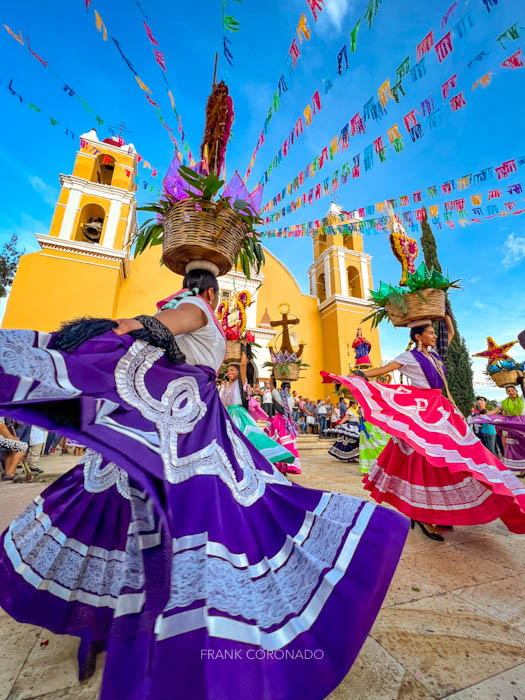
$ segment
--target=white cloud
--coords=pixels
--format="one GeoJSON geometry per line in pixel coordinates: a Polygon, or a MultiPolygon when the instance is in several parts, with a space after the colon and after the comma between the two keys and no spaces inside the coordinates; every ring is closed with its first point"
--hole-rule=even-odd
{"type": "Polygon", "coordinates": [[[53,206],[56,204],[58,197],[58,192],[56,188],[45,183],[40,177],[36,176],[29,176],[29,181],[32,187],[35,191],[41,195],[45,202],[53,206]]]}
{"type": "Polygon", "coordinates": [[[505,241],[503,248],[505,252],[505,256],[502,260],[502,265],[507,269],[513,268],[520,264],[521,261],[525,259],[525,237],[518,237],[512,232],[505,241]]]}
{"type": "Polygon", "coordinates": [[[477,300],[475,301],[474,302],[474,307],[478,309],[484,309],[485,307],[485,305],[477,300]]]}
{"type": "Polygon", "coordinates": [[[349,0],[325,0],[325,10],[331,24],[335,27],[337,31],[340,31],[342,26],[342,22],[349,8],[349,0]]]}

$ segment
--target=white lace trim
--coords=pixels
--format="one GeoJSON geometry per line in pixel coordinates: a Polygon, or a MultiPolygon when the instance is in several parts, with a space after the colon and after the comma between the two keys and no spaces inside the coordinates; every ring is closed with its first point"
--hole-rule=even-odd
{"type": "Polygon", "coordinates": [[[247,566],[240,568],[231,563],[232,553],[225,549],[227,558],[210,555],[206,545],[199,548],[175,553],[172,562],[170,597],[165,611],[188,606],[198,600],[206,600],[207,606],[233,616],[239,616],[247,620],[255,620],[258,625],[265,628],[280,622],[288,615],[298,613],[308,601],[319,582],[322,571],[331,567],[346,532],[363,501],[348,496],[333,494],[323,514],[315,517],[307,538],[298,543],[294,541],[292,549],[285,562],[278,567],[270,567],[265,575],[254,577],[247,566]]]}
{"type": "Polygon", "coordinates": [[[115,486],[122,497],[128,500],[130,499],[130,491],[128,475],[126,471],[118,467],[114,462],[110,462],[103,460],[102,456],[93,450],[88,448],[83,459],[80,463],[84,463],[84,487],[88,492],[95,493],[100,493],[114,486],[115,486]]]}
{"type": "Polygon", "coordinates": [[[252,643],[267,648],[281,648],[309,628],[316,620],[337,583],[344,575],[374,510],[373,504],[349,496],[325,493],[321,495],[322,508],[316,509],[316,513],[306,513],[305,522],[295,537],[289,537],[281,552],[263,563],[247,565],[247,555],[230,553],[223,545],[207,541],[205,533],[187,538],[186,545],[194,545],[194,538],[202,537],[206,544],[196,549],[178,550],[178,540],[173,560],[170,598],[164,614],[158,618],[155,630],[160,640],[204,627],[213,636],[252,643]],[[205,606],[180,612],[180,608],[191,605],[200,600],[205,601],[205,606]],[[243,619],[232,620],[230,616],[243,619]],[[277,629],[267,630],[277,625],[277,629]]]}
{"type": "Polygon", "coordinates": [[[443,486],[427,486],[417,485],[394,475],[387,474],[383,468],[377,464],[369,471],[368,478],[375,488],[383,493],[392,494],[411,506],[424,509],[452,511],[465,510],[478,507],[488,498],[492,495],[492,491],[478,481],[470,477],[465,477],[460,483],[443,486]]]}
{"type": "Polygon", "coordinates": [[[51,337],[49,334],[26,330],[0,330],[0,365],[6,374],[21,377],[18,386],[11,401],[62,398],[68,398],[79,395],[80,391],[73,386],[69,379],[66,364],[61,354],[57,351],[46,349],[51,337]],[[32,389],[36,381],[38,384],[32,389]]]}
{"type": "MultiPolygon", "coordinates": [[[[178,436],[193,431],[196,425],[204,416],[207,410],[206,403],[201,400],[197,382],[193,377],[184,377],[170,381],[159,402],[149,393],[145,380],[146,374],[158,359],[163,356],[164,351],[148,345],[142,341],[136,341],[119,361],[115,371],[116,388],[121,398],[140,412],[142,416],[156,425],[160,444],[155,444],[155,436],[121,426],[117,428],[141,442],[160,455],[163,463],[165,479],[173,484],[180,483],[198,475],[216,475],[227,485],[235,499],[242,505],[250,506],[263,495],[266,483],[291,484],[270,464],[272,472],[265,472],[256,468],[250,453],[229,422],[225,421],[227,433],[232,443],[237,466],[241,471],[241,480],[237,479],[235,470],[223,448],[213,440],[196,452],[182,457],[178,456],[178,436]]],[[[102,420],[108,420],[107,409],[105,415],[102,420]]]]}
{"type": "Polygon", "coordinates": [[[39,495],[11,525],[5,536],[4,548],[15,570],[30,584],[39,590],[45,590],[65,601],[78,601],[94,607],[109,607],[114,609],[116,615],[139,612],[144,602],[143,590],[145,581],[142,554],[142,550],[160,544],[160,529],[155,520],[152,501],[145,494],[131,488],[129,496],[131,503],[131,517],[126,540],[125,550],[109,550],[96,546],[88,546],[76,539],[67,537],[63,531],[53,525],[51,519],[43,510],[44,500],[39,495]],[[124,588],[134,589],[141,593],[121,593],[124,588]]]}

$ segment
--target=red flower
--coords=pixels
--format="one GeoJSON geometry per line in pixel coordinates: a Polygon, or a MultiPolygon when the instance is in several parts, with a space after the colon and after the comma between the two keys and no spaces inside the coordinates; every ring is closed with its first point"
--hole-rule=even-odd
{"type": "Polygon", "coordinates": [[[239,340],[240,338],[239,329],[237,328],[228,328],[225,333],[226,335],[226,339],[229,340],[239,340]]]}
{"type": "Polygon", "coordinates": [[[254,334],[250,332],[246,332],[246,341],[250,343],[254,343],[255,342],[255,338],[254,334]]]}

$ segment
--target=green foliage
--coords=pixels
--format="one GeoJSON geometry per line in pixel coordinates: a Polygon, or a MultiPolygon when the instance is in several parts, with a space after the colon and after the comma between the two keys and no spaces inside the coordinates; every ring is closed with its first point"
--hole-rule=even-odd
{"type": "Polygon", "coordinates": [[[424,289],[439,289],[446,291],[451,288],[460,288],[457,280],[451,281],[434,268],[422,263],[413,274],[407,275],[406,289],[381,282],[378,291],[371,291],[371,299],[373,310],[362,322],[372,319],[372,328],[377,327],[382,320],[389,319],[387,305],[393,304],[399,307],[405,314],[407,310],[406,299],[406,293],[414,293],[425,302],[425,298],[420,291],[424,289]]]}
{"type": "Polygon", "coordinates": [[[424,259],[427,267],[436,269],[439,272],[443,272],[438,258],[436,242],[425,211],[425,217],[421,223],[421,228],[422,234],[420,240],[421,245],[424,255],[424,259]]]}
{"type": "MultiPolygon", "coordinates": [[[[460,411],[466,416],[470,415],[472,404],[474,400],[473,378],[470,354],[466,346],[464,339],[460,334],[457,327],[457,322],[448,303],[450,316],[455,330],[455,334],[444,360],[447,371],[447,382],[452,396],[460,411]]],[[[427,218],[421,222],[422,233],[420,241],[426,265],[441,272],[441,266],[438,257],[436,241],[427,218]]]]}
{"type": "Polygon", "coordinates": [[[444,362],[447,369],[447,381],[450,392],[457,406],[464,416],[470,415],[472,404],[475,398],[473,386],[473,378],[471,360],[469,352],[466,346],[464,338],[460,334],[457,329],[457,324],[453,314],[451,317],[456,332],[454,337],[444,358],[444,362]]]}
{"type": "Polygon", "coordinates": [[[0,253],[0,298],[5,297],[7,294],[8,287],[12,284],[17,269],[20,256],[24,253],[18,249],[18,237],[14,234],[9,241],[4,244],[0,253]]]}
{"type": "MultiPolygon", "coordinates": [[[[181,166],[179,170],[180,175],[189,186],[185,191],[188,196],[197,202],[207,203],[215,202],[214,210],[217,215],[226,208],[235,212],[236,216],[243,221],[247,229],[247,234],[244,238],[239,252],[234,263],[240,266],[246,277],[250,279],[252,267],[259,272],[265,261],[264,252],[261,243],[261,234],[254,228],[261,220],[245,200],[237,199],[232,204],[231,197],[217,196],[225,182],[212,173],[208,175],[200,174],[185,166],[181,166]]],[[[137,256],[149,247],[162,244],[163,234],[162,221],[174,204],[170,199],[163,198],[156,202],[139,207],[139,211],[146,211],[154,213],[157,217],[146,220],[139,229],[134,241],[134,255],[137,256]]]]}

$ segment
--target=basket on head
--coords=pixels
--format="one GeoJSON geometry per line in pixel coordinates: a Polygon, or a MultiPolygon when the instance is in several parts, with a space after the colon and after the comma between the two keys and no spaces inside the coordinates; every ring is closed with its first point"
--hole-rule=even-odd
{"type": "Polygon", "coordinates": [[[518,370],[501,370],[490,375],[492,380],[495,382],[498,387],[504,387],[508,385],[518,385],[518,370]]]}
{"type": "Polygon", "coordinates": [[[226,345],[225,364],[240,363],[242,356],[241,342],[238,340],[227,340],[226,345]]]}
{"type": "Polygon", "coordinates": [[[409,325],[416,325],[419,320],[423,321],[427,319],[436,320],[441,319],[445,317],[445,292],[440,289],[427,288],[417,292],[409,292],[403,295],[406,305],[406,313],[396,304],[389,302],[385,305],[390,320],[395,327],[405,327],[409,325]],[[424,300],[423,300],[420,295],[424,296],[424,300]]]}
{"type": "Polygon", "coordinates": [[[219,269],[219,275],[226,274],[233,266],[248,230],[246,225],[235,211],[227,207],[220,208],[216,202],[196,202],[189,197],[174,203],[164,218],[163,225],[163,262],[171,271],[184,276],[187,263],[197,259],[203,259],[214,263],[219,269]]]}
{"type": "Polygon", "coordinates": [[[300,365],[296,363],[285,363],[281,364],[274,364],[273,369],[273,374],[276,380],[283,381],[296,381],[299,377],[300,365]]]}

